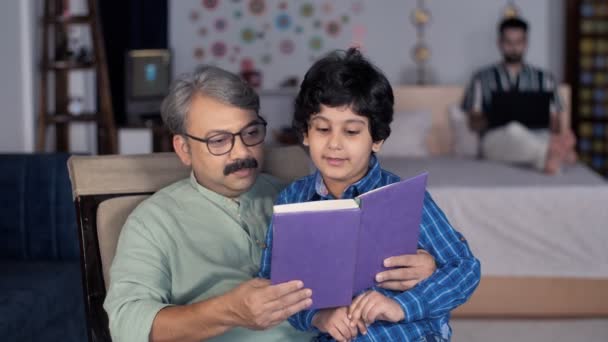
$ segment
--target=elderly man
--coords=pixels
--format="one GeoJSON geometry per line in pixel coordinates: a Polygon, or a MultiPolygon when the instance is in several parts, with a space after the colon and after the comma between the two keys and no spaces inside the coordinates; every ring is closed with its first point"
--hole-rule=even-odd
{"type": "MultiPolygon", "coordinates": [[[[181,161],[192,168],[191,176],[162,189],[138,206],[129,217],[121,233],[111,271],[111,283],[104,305],[109,317],[111,334],[115,341],[197,341],[211,339],[219,341],[308,341],[313,335],[297,331],[285,322],[288,317],[311,306],[311,292],[300,280],[271,286],[269,281],[256,278],[274,201],[282,186],[271,176],[259,173],[263,159],[263,143],[266,132],[266,122],[259,115],[259,98],[251,88],[235,75],[216,67],[205,67],[193,74],[185,75],[174,83],[162,107],[163,121],[174,134],[173,146],[181,161]]],[[[435,270],[434,259],[421,250],[417,255],[389,257],[387,264],[396,268],[378,275],[385,288],[406,290],[432,274],[435,270]]]]}

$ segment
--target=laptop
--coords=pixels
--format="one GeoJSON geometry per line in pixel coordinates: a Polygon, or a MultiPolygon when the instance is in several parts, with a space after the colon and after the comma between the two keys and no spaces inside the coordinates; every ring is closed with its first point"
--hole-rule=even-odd
{"type": "Polygon", "coordinates": [[[550,104],[553,94],[550,92],[535,92],[531,91],[527,92],[513,91],[511,92],[493,92],[489,111],[486,115],[488,120],[489,129],[500,127],[505,125],[513,121],[516,121],[531,129],[545,129],[550,127],[550,104]]]}

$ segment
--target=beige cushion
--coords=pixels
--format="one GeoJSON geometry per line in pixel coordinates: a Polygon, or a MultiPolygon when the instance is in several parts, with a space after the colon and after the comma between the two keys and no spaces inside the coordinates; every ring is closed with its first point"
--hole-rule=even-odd
{"type": "Polygon", "coordinates": [[[108,289],[110,282],[110,277],[109,270],[114,257],[119,236],[122,228],[127,218],[134,209],[144,200],[150,196],[146,195],[139,195],[137,196],[129,196],[114,198],[104,201],[100,204],[97,213],[97,230],[103,274],[106,290],[108,289]]]}
{"type": "MultiPolygon", "coordinates": [[[[85,195],[154,192],[168,185],[189,175],[190,168],[183,165],[175,153],[154,153],[142,155],[74,156],[69,159],[68,163],[74,198],[85,195]]],[[[310,172],[309,159],[305,151],[299,146],[288,146],[286,147],[275,147],[266,149],[263,171],[271,174],[286,182],[304,176],[310,172]]]]}
{"type": "MultiPolygon", "coordinates": [[[[155,153],[144,155],[75,156],[68,161],[74,196],[109,194],[152,193],[176,181],[188,176],[190,169],[184,166],[174,153],[155,153]]],[[[128,216],[148,195],[127,195],[106,200],[100,203],[96,216],[98,238],[104,281],[107,290],[109,284],[109,271],[116,249],[118,239],[121,230],[128,216]]],[[[310,161],[304,149],[297,146],[267,148],[263,171],[272,174],[286,183],[306,175],[310,172],[310,161]]]]}

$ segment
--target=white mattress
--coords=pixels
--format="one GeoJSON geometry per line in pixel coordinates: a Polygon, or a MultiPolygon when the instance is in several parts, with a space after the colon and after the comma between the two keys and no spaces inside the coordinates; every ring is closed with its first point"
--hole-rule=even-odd
{"type": "Polygon", "coordinates": [[[540,276],[608,278],[608,187],[603,179],[582,166],[566,169],[562,175],[554,177],[545,176],[535,171],[478,161],[438,159],[421,160],[393,159],[381,159],[383,167],[403,177],[411,176],[423,170],[429,171],[429,190],[454,227],[465,235],[474,253],[482,261],[482,275],[511,276],[540,276]]]}
{"type": "Polygon", "coordinates": [[[608,319],[579,319],[573,320],[569,319],[551,320],[472,320],[452,319],[450,323],[453,330],[452,342],[510,342],[514,341],[525,342],[570,342],[575,341],[598,342],[608,342],[608,319]]]}
{"type": "Polygon", "coordinates": [[[444,187],[432,189],[431,193],[454,227],[465,235],[475,255],[482,261],[482,275],[527,276],[560,276],[608,278],[608,187],[563,186],[565,187],[508,187],[486,188],[444,187]]]}

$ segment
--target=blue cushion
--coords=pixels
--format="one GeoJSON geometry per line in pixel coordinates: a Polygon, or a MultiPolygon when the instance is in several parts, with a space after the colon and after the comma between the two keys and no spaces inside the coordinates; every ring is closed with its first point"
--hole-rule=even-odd
{"type": "Polygon", "coordinates": [[[55,153],[53,154],[26,154],[0,155],[0,259],[21,260],[78,260],[79,255],[77,227],[75,209],[72,199],[70,183],[67,168],[68,154],[55,153]]]}
{"type": "Polygon", "coordinates": [[[0,261],[0,335],[3,341],[86,341],[86,331],[82,283],[80,272],[80,266],[78,262],[16,262],[0,261]]]}

